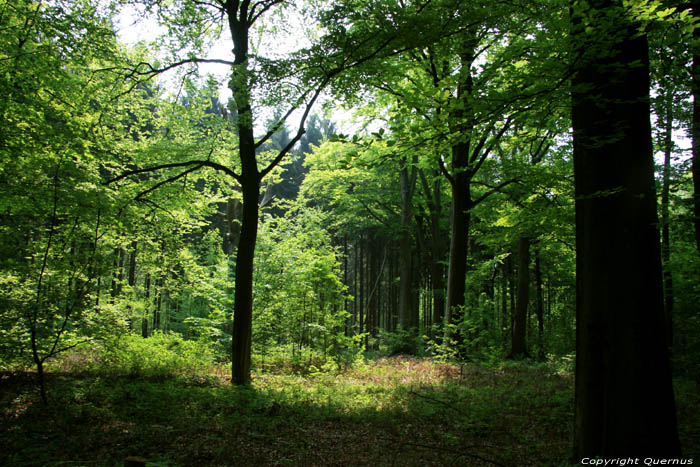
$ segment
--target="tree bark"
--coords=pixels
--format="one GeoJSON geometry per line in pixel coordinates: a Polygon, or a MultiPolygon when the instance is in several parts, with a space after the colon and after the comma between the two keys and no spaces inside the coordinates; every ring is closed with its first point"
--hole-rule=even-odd
{"type": "Polygon", "coordinates": [[[540,256],[538,251],[535,249],[535,275],[537,299],[536,303],[536,312],[538,323],[538,352],[537,357],[540,361],[544,361],[546,359],[544,333],[544,298],[542,280],[540,256]]]}
{"type": "Polygon", "coordinates": [[[234,302],[233,342],[232,353],[232,381],[239,385],[248,384],[250,380],[250,372],[252,333],[252,311],[253,299],[252,294],[255,244],[257,239],[258,217],[259,182],[254,183],[248,182],[243,185],[243,216],[239,244],[236,259],[236,268],[234,302]]]}
{"type": "MultiPolygon", "coordinates": [[[[434,173],[434,181],[431,187],[423,170],[418,169],[418,172],[425,196],[428,201],[428,206],[430,217],[430,279],[433,302],[432,319],[432,324],[438,324],[443,322],[445,307],[445,289],[444,267],[442,263],[447,249],[444,239],[440,229],[440,222],[442,213],[441,192],[440,188],[441,184],[441,180],[438,173],[434,173]]],[[[439,336],[433,336],[435,339],[439,336]]]]}
{"type": "Polygon", "coordinates": [[[417,332],[418,323],[413,313],[414,305],[412,301],[412,241],[411,230],[413,214],[412,200],[415,189],[417,170],[414,165],[410,172],[406,162],[402,161],[399,174],[400,178],[401,204],[401,229],[399,263],[400,274],[399,289],[399,324],[404,331],[417,332]]]}
{"type": "Polygon", "coordinates": [[[451,114],[451,124],[462,131],[463,139],[451,148],[452,164],[452,175],[450,179],[452,194],[450,245],[445,312],[445,339],[448,343],[455,337],[459,338],[459,335],[453,336],[449,326],[460,322],[460,314],[464,312],[465,301],[469,232],[473,202],[471,196],[471,183],[475,168],[470,159],[472,132],[474,125],[474,113],[469,99],[473,91],[473,78],[470,70],[474,60],[475,37],[471,37],[472,31],[469,37],[465,37],[464,51],[460,55],[461,75],[456,97],[461,103],[451,114]]]}
{"type": "Polygon", "coordinates": [[[665,310],[667,340],[669,348],[672,346],[673,338],[673,331],[672,322],[674,301],[672,273],[670,267],[670,184],[671,158],[673,146],[672,134],[673,126],[673,94],[670,88],[665,90],[668,94],[665,104],[666,106],[664,144],[664,162],[662,176],[661,211],[662,215],[661,224],[662,241],[661,246],[665,310]]]}
{"type": "Polygon", "coordinates": [[[232,73],[231,86],[238,116],[236,122],[239,139],[239,156],[241,164],[240,180],[243,202],[240,237],[237,251],[236,262],[233,322],[232,365],[232,383],[240,385],[248,384],[250,380],[250,372],[252,329],[252,297],[254,257],[258,226],[258,206],[260,191],[260,175],[257,165],[252,116],[250,80],[248,65],[248,2],[229,1],[225,6],[234,47],[234,63],[232,73]]]}
{"type": "MultiPolygon", "coordinates": [[[[693,97],[693,115],[691,132],[692,142],[691,173],[692,173],[694,193],[693,195],[694,205],[694,221],[696,248],[700,256],[700,46],[695,45],[692,54],[692,81],[691,86],[693,97]]],[[[700,16],[700,0],[691,0],[693,15],[696,17],[700,16]]],[[[693,40],[694,44],[700,44],[700,28],[693,29],[693,40]]]]}
{"type": "Polygon", "coordinates": [[[511,351],[507,358],[516,359],[529,357],[526,345],[526,331],[527,313],[529,301],[529,269],[530,257],[529,252],[530,242],[528,237],[521,236],[518,241],[518,260],[517,283],[517,296],[515,312],[512,331],[512,342],[511,351]]]}
{"type": "Polygon", "coordinates": [[[596,457],[680,457],[680,450],[668,352],[664,332],[664,311],[659,237],[652,150],[649,97],[649,62],[646,36],[638,34],[637,25],[627,17],[621,1],[599,0],[588,4],[592,7],[584,13],[574,13],[572,38],[577,57],[572,84],[572,123],[574,134],[575,192],[576,196],[577,348],[575,391],[575,421],[574,460],[596,457]]]}

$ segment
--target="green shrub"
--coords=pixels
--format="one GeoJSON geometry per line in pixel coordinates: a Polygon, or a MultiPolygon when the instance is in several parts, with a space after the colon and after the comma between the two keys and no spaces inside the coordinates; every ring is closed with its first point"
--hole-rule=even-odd
{"type": "Polygon", "coordinates": [[[209,368],[214,364],[215,358],[213,350],[207,342],[200,340],[186,340],[177,334],[156,332],[146,339],[135,335],[129,335],[122,337],[119,341],[108,346],[97,371],[120,375],[154,377],[161,377],[191,375],[206,373],[209,368]]]}

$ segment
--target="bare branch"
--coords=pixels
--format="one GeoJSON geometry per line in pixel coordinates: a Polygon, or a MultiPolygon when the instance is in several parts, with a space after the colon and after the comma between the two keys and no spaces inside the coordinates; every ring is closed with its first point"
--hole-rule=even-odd
{"type": "Polygon", "coordinates": [[[484,150],[475,166],[471,168],[472,173],[476,173],[480,168],[483,164],[490,153],[496,144],[507,130],[510,126],[512,122],[512,116],[509,116],[504,123],[502,127],[499,131],[494,137],[488,147],[484,150]]]}
{"type": "Polygon", "coordinates": [[[196,165],[184,171],[177,175],[173,176],[161,181],[150,188],[144,191],[139,193],[134,199],[139,200],[148,194],[167,184],[174,182],[190,173],[191,173],[203,167],[201,164],[200,165],[196,165]]]}
{"type": "MultiPolygon", "coordinates": [[[[509,196],[509,194],[502,191],[504,187],[510,184],[519,182],[519,179],[513,179],[501,183],[497,186],[493,187],[487,192],[472,202],[472,207],[475,207],[486,199],[493,194],[498,192],[503,193],[509,196]]],[[[482,183],[477,183],[486,186],[490,186],[482,183]]]]}
{"type": "Polygon", "coordinates": [[[191,160],[193,161],[188,161],[176,163],[163,164],[155,166],[132,170],[123,173],[118,176],[104,182],[103,183],[104,185],[108,185],[134,175],[153,172],[170,168],[194,166],[207,167],[223,172],[230,176],[240,183],[241,177],[231,169],[220,164],[207,160],[191,160]]]}
{"type": "Polygon", "coordinates": [[[250,26],[263,14],[270,9],[274,5],[283,3],[285,0],[269,0],[267,1],[259,1],[253,4],[248,15],[248,25],[250,26]],[[256,11],[258,7],[262,8],[256,12],[256,11]]]}
{"type": "Polygon", "coordinates": [[[160,68],[155,68],[150,63],[144,62],[140,62],[131,68],[123,67],[111,67],[95,70],[96,72],[111,71],[122,71],[126,72],[125,78],[131,78],[135,76],[144,76],[148,79],[152,78],[157,75],[181,66],[188,64],[208,63],[221,64],[233,66],[234,62],[228,60],[218,59],[207,59],[194,57],[187,59],[181,60],[160,68]]]}
{"type": "Polygon", "coordinates": [[[445,176],[453,188],[455,185],[455,180],[453,176],[451,175],[446,167],[444,162],[441,157],[438,157],[438,162],[440,169],[441,173],[445,176]]]}
{"type": "Polygon", "coordinates": [[[319,85],[310,101],[308,103],[300,121],[297,133],[283,149],[279,153],[275,158],[265,169],[261,171],[259,176],[261,181],[275,166],[277,166],[286,155],[301,138],[305,132],[304,126],[312,108],[322,91],[330,80],[330,76],[327,76],[319,85]]]}
{"type": "Polygon", "coordinates": [[[300,97],[297,103],[293,105],[283,117],[254,145],[256,149],[261,146],[281,128],[292,113],[299,108],[304,98],[308,95],[309,91],[307,91],[300,97]]]}

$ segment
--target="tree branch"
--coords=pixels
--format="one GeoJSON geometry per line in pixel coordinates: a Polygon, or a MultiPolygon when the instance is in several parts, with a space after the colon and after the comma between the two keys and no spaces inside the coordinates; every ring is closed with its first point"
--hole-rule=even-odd
{"type": "Polygon", "coordinates": [[[176,181],[181,178],[199,169],[204,166],[200,165],[196,165],[184,171],[177,175],[171,177],[156,184],[150,188],[144,191],[139,193],[133,200],[139,200],[148,194],[169,183],[176,181]]]}
{"type": "Polygon", "coordinates": [[[254,144],[256,149],[263,145],[270,138],[281,128],[292,113],[299,108],[303,99],[307,96],[309,91],[307,91],[300,97],[296,104],[293,105],[288,111],[259,141],[254,144]]]}
{"type": "MultiPolygon", "coordinates": [[[[509,194],[502,191],[502,187],[503,188],[509,184],[516,183],[520,180],[517,179],[514,179],[503,182],[495,187],[491,187],[491,190],[490,190],[472,202],[472,207],[475,207],[486,199],[493,194],[499,192],[504,194],[509,195],[509,194]]],[[[477,182],[477,183],[488,187],[490,186],[483,183],[477,182]]]]}
{"type": "MultiPolygon", "coordinates": [[[[475,166],[471,168],[472,173],[476,173],[480,168],[483,164],[495,145],[500,139],[510,126],[512,120],[512,116],[509,116],[504,123],[503,127],[499,131],[494,137],[488,147],[484,151],[479,158],[475,166]]],[[[481,150],[481,147],[478,149],[481,150]]]]}
{"type": "Polygon", "coordinates": [[[210,59],[196,58],[196,57],[178,61],[166,66],[159,68],[154,68],[150,63],[144,62],[137,63],[133,68],[119,67],[111,67],[94,70],[98,72],[109,71],[123,71],[128,72],[125,76],[125,78],[131,78],[135,76],[145,76],[149,79],[157,75],[186,64],[199,63],[212,63],[233,66],[235,62],[219,59],[210,59]]]}
{"type": "Polygon", "coordinates": [[[194,166],[205,167],[209,167],[225,173],[233,178],[240,183],[242,177],[230,169],[220,164],[207,160],[194,160],[185,162],[164,164],[140,169],[131,170],[123,173],[107,181],[103,182],[103,185],[108,185],[134,175],[153,172],[170,168],[194,166]]]}
{"type": "Polygon", "coordinates": [[[312,108],[322,91],[328,83],[332,75],[328,75],[319,85],[310,101],[308,103],[300,121],[297,133],[268,166],[259,173],[260,181],[272,170],[277,166],[286,155],[301,138],[305,132],[304,126],[312,108]]]}
{"type": "Polygon", "coordinates": [[[271,0],[266,1],[259,1],[253,4],[248,15],[247,21],[250,27],[258,18],[272,7],[277,4],[283,3],[284,0],[271,0]],[[261,7],[260,11],[256,12],[257,7],[261,7]]]}

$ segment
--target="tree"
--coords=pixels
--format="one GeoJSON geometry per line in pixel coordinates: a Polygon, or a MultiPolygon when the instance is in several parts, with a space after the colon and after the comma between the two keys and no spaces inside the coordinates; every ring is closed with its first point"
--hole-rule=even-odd
{"type": "MultiPolygon", "coordinates": [[[[700,256],[700,48],[698,44],[700,41],[700,27],[695,26],[693,30],[692,65],[691,78],[692,78],[691,87],[693,98],[693,114],[691,130],[692,148],[691,168],[693,183],[693,192],[694,224],[696,248],[700,256]]],[[[691,0],[690,3],[694,17],[700,17],[700,0],[691,0]]]]}
{"type": "Polygon", "coordinates": [[[680,453],[668,352],[664,332],[664,311],[649,105],[649,64],[647,40],[631,13],[618,1],[574,2],[572,35],[573,47],[572,113],[576,204],[577,294],[577,342],[574,458],[644,456],[677,457],[680,453]]]}
{"type": "Polygon", "coordinates": [[[0,21],[0,92],[4,97],[0,110],[3,121],[0,138],[0,318],[11,352],[18,355],[20,361],[31,361],[36,367],[42,401],[48,402],[43,373],[46,361],[110,329],[108,313],[93,307],[101,264],[109,250],[103,239],[114,222],[113,204],[100,184],[99,157],[92,142],[101,118],[110,108],[97,105],[105,97],[108,80],[93,76],[90,70],[97,65],[118,60],[116,41],[108,21],[91,2],[53,2],[48,5],[40,2],[20,1],[4,5],[0,21]]]}
{"type": "Polygon", "coordinates": [[[294,95],[297,83],[290,87],[295,62],[287,61],[280,67],[275,61],[259,57],[251,60],[250,37],[254,24],[273,8],[288,3],[283,0],[266,0],[252,3],[247,0],[229,0],[210,2],[187,1],[174,5],[167,5],[156,2],[145,2],[147,9],[156,8],[173,41],[189,54],[186,58],[178,57],[176,52],[170,64],[161,67],[143,61],[124,70],[126,78],[147,80],[173,69],[203,63],[215,63],[229,66],[231,70],[229,85],[232,91],[238,147],[235,156],[226,162],[215,162],[210,158],[185,160],[127,171],[114,178],[112,182],[143,173],[184,168],[182,172],[169,178],[166,182],[177,180],[196,170],[206,167],[224,173],[239,184],[242,197],[241,227],[236,254],[234,303],[233,311],[232,378],[235,384],[247,384],[250,379],[250,362],[253,301],[253,267],[259,215],[260,185],[264,177],[274,170],[303,136],[306,121],[313,105],[333,74],[337,74],[339,70],[328,72],[317,66],[307,66],[306,81],[302,85],[306,90],[294,95]],[[278,88],[267,91],[266,99],[271,100],[279,96],[291,102],[287,111],[276,125],[260,138],[254,136],[254,126],[260,110],[255,101],[256,91],[274,82],[278,88]],[[193,55],[203,50],[209,22],[219,23],[224,19],[231,36],[234,60],[200,58],[193,55]],[[275,134],[293,112],[300,108],[302,112],[297,129],[284,147],[269,160],[261,160],[258,156],[258,149],[275,134]]]}

